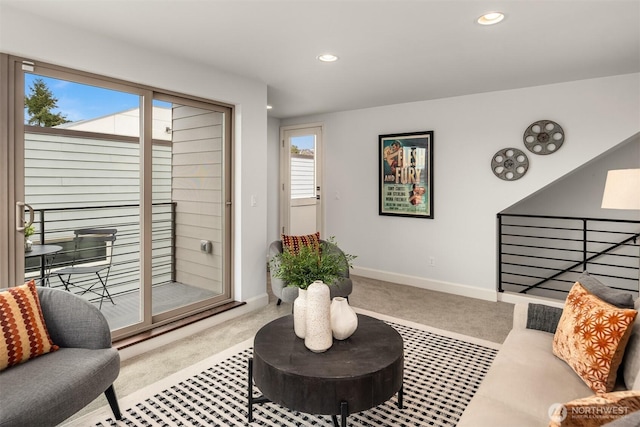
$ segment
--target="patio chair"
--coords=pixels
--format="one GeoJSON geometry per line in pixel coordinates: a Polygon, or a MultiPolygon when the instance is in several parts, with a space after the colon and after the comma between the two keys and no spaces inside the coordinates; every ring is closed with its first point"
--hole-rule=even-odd
{"type": "Polygon", "coordinates": [[[83,289],[82,295],[89,292],[100,296],[99,308],[101,309],[103,301],[106,297],[115,305],[107,287],[107,283],[112,263],[113,247],[116,238],[117,228],[88,228],[75,230],[73,258],[71,266],[60,269],[56,273],[68,292],[71,285],[83,289]],[[93,280],[81,277],[95,274],[98,279],[89,285],[85,282],[93,280]],[[93,288],[101,285],[101,292],[93,288]]]}

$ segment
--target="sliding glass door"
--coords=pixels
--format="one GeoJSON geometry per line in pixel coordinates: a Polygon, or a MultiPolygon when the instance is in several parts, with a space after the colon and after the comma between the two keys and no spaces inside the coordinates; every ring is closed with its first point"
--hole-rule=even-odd
{"type": "Polygon", "coordinates": [[[36,280],[40,284],[70,291],[95,304],[107,318],[115,337],[130,335],[231,300],[230,249],[230,220],[231,108],[213,103],[155,91],[149,88],[49,65],[14,60],[15,120],[12,124],[16,135],[14,149],[15,180],[11,199],[16,201],[16,231],[9,239],[16,246],[26,230],[29,242],[13,264],[17,277],[36,280]],[[82,237],[88,229],[90,238],[82,237]],[[111,232],[114,238],[103,238],[111,232]]]}
{"type": "Polygon", "coordinates": [[[231,193],[231,182],[228,178],[228,170],[231,162],[229,110],[174,96],[156,94],[154,99],[153,118],[154,127],[160,130],[168,143],[154,145],[153,168],[153,214],[158,222],[171,211],[172,253],[169,257],[167,245],[162,243],[170,237],[168,228],[154,224],[153,233],[153,314],[155,319],[161,320],[172,318],[177,313],[196,310],[217,301],[226,301],[230,299],[230,270],[228,262],[231,258],[229,241],[231,205],[227,196],[231,193]],[[169,259],[172,269],[167,269],[169,259]]]}
{"type": "Polygon", "coordinates": [[[89,79],[83,79],[54,69],[20,65],[25,68],[23,87],[25,95],[24,122],[24,202],[30,208],[26,222],[33,220],[32,251],[25,251],[25,280],[34,279],[43,284],[75,293],[99,306],[114,331],[143,322],[140,298],[141,272],[140,254],[141,195],[140,140],[139,111],[144,98],[144,93],[134,93],[132,89],[89,79]],[[83,229],[114,230],[115,240],[94,244],[78,241],[76,232],[83,229]],[[105,265],[105,270],[83,274],[81,269],[105,265]],[[133,296],[125,302],[124,295],[133,296]]]}

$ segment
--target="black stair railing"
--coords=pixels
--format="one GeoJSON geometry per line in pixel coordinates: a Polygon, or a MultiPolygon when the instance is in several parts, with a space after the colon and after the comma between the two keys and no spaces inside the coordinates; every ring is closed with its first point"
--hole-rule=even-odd
{"type": "Polygon", "coordinates": [[[629,291],[637,295],[639,290],[640,236],[640,221],[515,214],[500,213],[498,217],[498,291],[523,293],[560,299],[564,299],[570,288],[582,271],[588,271],[598,277],[610,287],[629,291]]]}

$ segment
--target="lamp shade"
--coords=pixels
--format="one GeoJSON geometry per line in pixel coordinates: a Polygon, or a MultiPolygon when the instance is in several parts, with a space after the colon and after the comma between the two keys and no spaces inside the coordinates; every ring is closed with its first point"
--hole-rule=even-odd
{"type": "Polygon", "coordinates": [[[601,207],[608,209],[635,209],[640,210],[640,169],[623,169],[619,170],[612,170],[608,171],[601,207]]]}

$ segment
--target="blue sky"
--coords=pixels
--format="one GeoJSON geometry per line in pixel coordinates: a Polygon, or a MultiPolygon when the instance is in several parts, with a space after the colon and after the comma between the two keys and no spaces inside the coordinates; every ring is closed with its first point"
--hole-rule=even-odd
{"type": "MultiPolygon", "coordinates": [[[[29,97],[34,80],[42,79],[58,101],[57,108],[52,112],[63,114],[69,120],[73,122],[106,116],[115,113],[139,107],[139,96],[134,94],[53,78],[25,72],[25,95],[29,97]]],[[[300,149],[314,149],[315,138],[312,134],[293,138],[292,143],[300,149]]],[[[154,101],[154,105],[170,107],[171,103],[154,101]]],[[[25,117],[25,123],[29,118],[25,117]]]]}
{"type": "MultiPolygon", "coordinates": [[[[25,73],[25,95],[29,96],[34,79],[41,78],[51,91],[54,97],[58,99],[57,108],[52,111],[55,113],[62,113],[69,121],[76,121],[105,116],[118,112],[139,107],[139,99],[138,95],[52,78],[29,73],[25,73]]],[[[169,107],[168,103],[154,102],[154,106],[160,104],[169,107]]]]}
{"type": "Polygon", "coordinates": [[[300,136],[291,138],[291,144],[296,146],[300,149],[314,149],[315,147],[315,139],[314,135],[309,135],[305,136],[300,136]]]}

